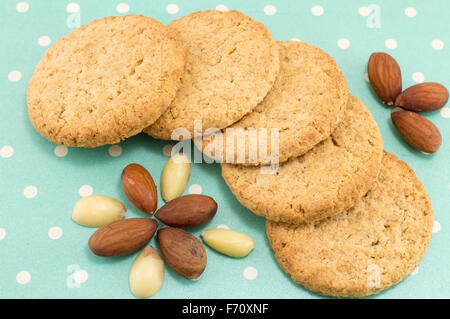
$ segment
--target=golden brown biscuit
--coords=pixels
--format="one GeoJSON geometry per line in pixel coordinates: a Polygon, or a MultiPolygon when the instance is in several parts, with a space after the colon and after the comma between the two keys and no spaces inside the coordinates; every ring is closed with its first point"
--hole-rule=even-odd
{"type": "Polygon", "coordinates": [[[202,120],[202,129],[199,133],[209,128],[216,128],[221,129],[228,126],[237,121],[256,107],[263,99],[272,86],[279,71],[279,56],[277,44],[265,26],[238,11],[228,11],[224,12],[208,10],[191,14],[171,22],[168,26],[176,35],[186,53],[186,65],[182,80],[182,84],[174,100],[167,111],[151,126],[144,131],[157,139],[171,139],[171,132],[178,128],[185,128],[194,137],[194,120],[202,120]]]}
{"type": "Polygon", "coordinates": [[[270,129],[276,128],[279,134],[278,151],[279,162],[286,162],[289,158],[301,156],[324,139],[328,138],[342,119],[345,111],[349,93],[346,80],[333,58],[317,47],[299,41],[277,41],[280,53],[280,71],[273,87],[264,99],[253,111],[225,130],[223,134],[206,138],[203,142],[203,149],[206,155],[220,162],[248,165],[270,164],[264,163],[264,159],[257,150],[253,160],[249,154],[249,141],[244,138],[254,130],[256,149],[268,145],[263,154],[270,154],[271,150],[276,151],[271,145],[271,136],[270,129]],[[234,130],[232,134],[236,133],[237,138],[232,145],[228,145],[227,141],[230,137],[230,129],[234,130]],[[245,153],[244,162],[237,155],[238,150],[245,153]],[[239,137],[244,142],[240,148],[237,141],[239,137]],[[242,132],[235,131],[242,128],[242,132]],[[227,152],[233,153],[231,157],[227,152]],[[268,130],[259,132],[260,129],[268,130]]]}
{"type": "Polygon", "coordinates": [[[28,88],[27,96],[29,117],[35,128],[45,137],[53,142],[67,146],[94,147],[105,144],[111,144],[138,133],[151,124],[164,112],[174,98],[184,65],[184,53],[181,46],[165,26],[152,18],[135,15],[101,18],[84,25],[58,41],[49,49],[37,66],[28,88]]]}
{"type": "Polygon", "coordinates": [[[353,208],[334,217],[318,222],[291,228],[285,224],[267,221],[266,230],[270,245],[280,266],[297,283],[312,291],[325,295],[343,297],[361,297],[377,293],[398,283],[416,268],[423,256],[431,239],[433,223],[433,212],[429,198],[422,184],[413,171],[405,162],[399,160],[392,154],[385,152],[379,177],[375,187],[353,208]]]}
{"type": "Polygon", "coordinates": [[[344,118],[330,137],[317,145],[303,156],[292,158],[288,162],[281,163],[275,174],[262,174],[261,168],[229,164],[222,164],[222,175],[232,192],[241,203],[254,213],[265,217],[270,220],[286,222],[292,224],[299,224],[318,220],[335,215],[355,205],[372,187],[380,169],[383,146],[383,141],[377,126],[368,109],[356,97],[351,96],[348,101],[347,108],[344,118]]]}

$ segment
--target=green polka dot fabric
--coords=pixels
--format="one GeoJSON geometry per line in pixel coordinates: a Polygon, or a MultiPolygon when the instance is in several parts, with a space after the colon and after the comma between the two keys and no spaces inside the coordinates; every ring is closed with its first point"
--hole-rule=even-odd
{"type": "MultiPolygon", "coordinates": [[[[1,37],[0,68],[0,298],[133,298],[128,286],[128,273],[136,254],[111,259],[96,256],[88,249],[87,240],[96,229],[81,227],[71,220],[72,207],[81,197],[93,194],[109,195],[122,201],[128,208],[126,217],[146,217],[128,201],[121,188],[120,177],[122,169],[131,162],[138,162],[150,171],[159,187],[162,170],[173,143],[155,140],[144,134],[130,138],[120,144],[92,149],[69,148],[49,142],[34,130],[27,116],[26,89],[35,67],[49,46],[81,24],[106,16],[132,13],[150,16],[165,23],[195,11],[210,9],[224,10],[237,9],[265,24],[277,40],[295,40],[308,42],[321,48],[333,56],[346,76],[350,90],[370,109],[380,128],[386,149],[408,163],[423,182],[431,198],[435,218],[432,241],[424,258],[417,269],[401,283],[371,298],[450,297],[450,118],[450,105],[426,115],[441,131],[444,140],[438,152],[432,155],[419,152],[405,143],[390,121],[391,109],[381,104],[371,89],[366,72],[367,62],[371,53],[382,51],[390,54],[400,63],[404,88],[425,81],[440,82],[449,88],[450,35],[448,22],[449,2],[445,0],[412,1],[350,0],[343,1],[323,0],[306,1],[290,0],[245,1],[239,0],[178,0],[160,1],[136,0],[100,1],[2,0],[0,4],[1,37]]],[[[190,180],[185,193],[201,193],[214,197],[219,207],[216,217],[208,224],[190,231],[198,237],[205,228],[226,227],[249,235],[257,242],[254,251],[246,258],[234,259],[219,254],[207,247],[208,265],[200,280],[192,281],[182,278],[167,267],[164,285],[155,298],[321,298],[295,284],[282,272],[269,248],[264,229],[265,219],[252,214],[235,199],[222,179],[219,164],[193,164],[190,180]]],[[[153,238],[151,244],[158,247],[153,238]]]]}

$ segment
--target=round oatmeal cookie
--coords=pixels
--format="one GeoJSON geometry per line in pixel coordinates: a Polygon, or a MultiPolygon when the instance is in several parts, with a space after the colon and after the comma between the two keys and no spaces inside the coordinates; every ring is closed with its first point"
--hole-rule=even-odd
{"type": "Polygon", "coordinates": [[[367,108],[356,97],[350,96],[344,118],[329,138],[321,142],[303,156],[292,158],[288,161],[280,164],[278,168],[269,174],[260,167],[254,167],[229,164],[222,164],[222,175],[231,190],[238,200],[253,213],[263,216],[270,220],[279,221],[292,224],[315,221],[334,215],[354,206],[372,187],[380,170],[383,147],[383,141],[376,123],[367,108]]]}
{"type": "Polygon", "coordinates": [[[279,162],[286,162],[289,158],[301,156],[324,139],[328,138],[338,125],[344,114],[349,95],[346,80],[333,58],[317,47],[299,41],[278,41],[280,56],[280,71],[273,87],[261,103],[250,113],[221,133],[204,138],[202,148],[206,155],[220,162],[232,163],[244,165],[253,165],[268,164],[260,154],[270,154],[273,151],[278,153],[279,162]],[[279,138],[277,147],[271,147],[271,129],[277,129],[279,138]],[[251,134],[254,134],[254,150],[250,148],[251,134]],[[259,147],[268,148],[262,153],[259,147]],[[241,139],[241,144],[237,143],[237,139],[241,139]],[[238,150],[244,154],[238,156],[238,150]],[[229,146],[227,141],[233,141],[229,146]]]}
{"type": "Polygon", "coordinates": [[[167,27],[152,18],[136,15],[126,15],[99,19],[84,25],[58,41],[49,49],[37,66],[29,84],[27,94],[28,112],[31,122],[38,132],[54,143],[80,147],[94,147],[106,144],[112,144],[139,133],[146,127],[156,121],[167,108],[175,96],[183,71],[185,58],[183,49],[167,27]]]}
{"type": "Polygon", "coordinates": [[[155,138],[169,140],[180,140],[187,136],[172,136],[172,132],[178,128],[183,128],[190,132],[190,138],[194,136],[194,120],[201,120],[202,129],[197,131],[200,136],[208,128],[222,129],[237,121],[256,107],[261,102],[273,85],[279,70],[279,54],[276,42],[263,24],[237,11],[231,11],[221,12],[214,9],[190,14],[171,22],[168,26],[176,35],[186,53],[186,64],[181,86],[169,108],[155,123],[144,131],[155,138]]]}
{"type": "Polygon", "coordinates": [[[382,161],[382,167],[375,186],[355,207],[336,216],[317,222],[293,227],[267,220],[266,231],[270,245],[280,266],[297,283],[312,291],[324,295],[342,297],[361,297],[377,293],[398,283],[415,269],[424,255],[432,236],[433,214],[431,203],[424,187],[411,168],[392,154],[385,152],[382,161]]]}

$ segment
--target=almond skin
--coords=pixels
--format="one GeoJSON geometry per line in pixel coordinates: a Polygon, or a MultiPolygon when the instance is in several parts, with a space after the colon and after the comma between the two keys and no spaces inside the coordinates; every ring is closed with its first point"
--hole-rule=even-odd
{"type": "Polygon", "coordinates": [[[158,227],[158,223],[154,219],[146,218],[132,218],[128,219],[116,221],[106,225],[97,230],[90,238],[88,244],[92,252],[98,256],[111,257],[126,255],[135,252],[149,242],[158,227]]]}
{"type": "Polygon", "coordinates": [[[170,201],[160,208],[155,214],[156,218],[168,226],[186,228],[200,226],[210,221],[215,215],[217,211],[217,204],[214,199],[208,196],[197,194],[192,194],[176,198],[170,201]]]}
{"type": "Polygon", "coordinates": [[[402,83],[400,67],[393,57],[388,54],[382,52],[378,52],[371,55],[368,62],[368,76],[373,89],[379,98],[388,105],[393,105],[396,98],[402,91],[402,83]]]}
{"type": "Polygon", "coordinates": [[[438,83],[432,82],[425,82],[409,87],[398,96],[395,101],[396,105],[404,109],[417,112],[430,112],[442,108],[447,102],[449,97],[449,93],[445,86],[438,83]]]}
{"type": "Polygon", "coordinates": [[[441,134],[436,126],[430,121],[424,117],[416,113],[409,111],[399,111],[391,113],[391,118],[395,126],[404,139],[413,147],[421,151],[428,153],[435,153],[440,147],[442,140],[441,134]]]}
{"type": "Polygon", "coordinates": [[[141,165],[134,163],[125,167],[121,177],[122,187],[127,197],[137,208],[143,212],[151,215],[157,208],[157,189],[151,174],[141,165]]]}
{"type": "Polygon", "coordinates": [[[198,279],[205,269],[207,261],[206,251],[200,240],[189,233],[179,228],[166,227],[159,230],[157,234],[157,241],[161,252],[167,264],[178,274],[188,279],[198,279]]]}

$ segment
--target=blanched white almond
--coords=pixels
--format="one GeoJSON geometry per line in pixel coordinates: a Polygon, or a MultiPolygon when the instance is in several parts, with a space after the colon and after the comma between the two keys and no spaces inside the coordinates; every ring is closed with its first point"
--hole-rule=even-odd
{"type": "Polygon", "coordinates": [[[111,197],[102,195],[92,195],[81,198],[73,208],[72,218],[75,222],[83,226],[90,227],[100,227],[117,220],[123,219],[126,208],[121,202],[111,197]]]}
{"type": "Polygon", "coordinates": [[[164,262],[156,250],[151,246],[147,246],[139,253],[131,267],[129,275],[129,283],[130,289],[134,296],[141,298],[147,298],[153,296],[159,291],[163,284],[164,278],[164,262]]]}
{"type": "Polygon", "coordinates": [[[180,196],[184,191],[188,182],[190,174],[191,165],[189,159],[186,155],[182,153],[178,153],[170,158],[165,165],[162,175],[161,182],[161,190],[162,196],[165,201],[169,201],[180,196]]]}
{"type": "Polygon", "coordinates": [[[245,234],[227,229],[217,228],[204,231],[201,235],[202,239],[208,246],[221,253],[232,257],[239,258],[247,256],[251,252],[255,246],[255,243],[253,239],[245,234]]]}

